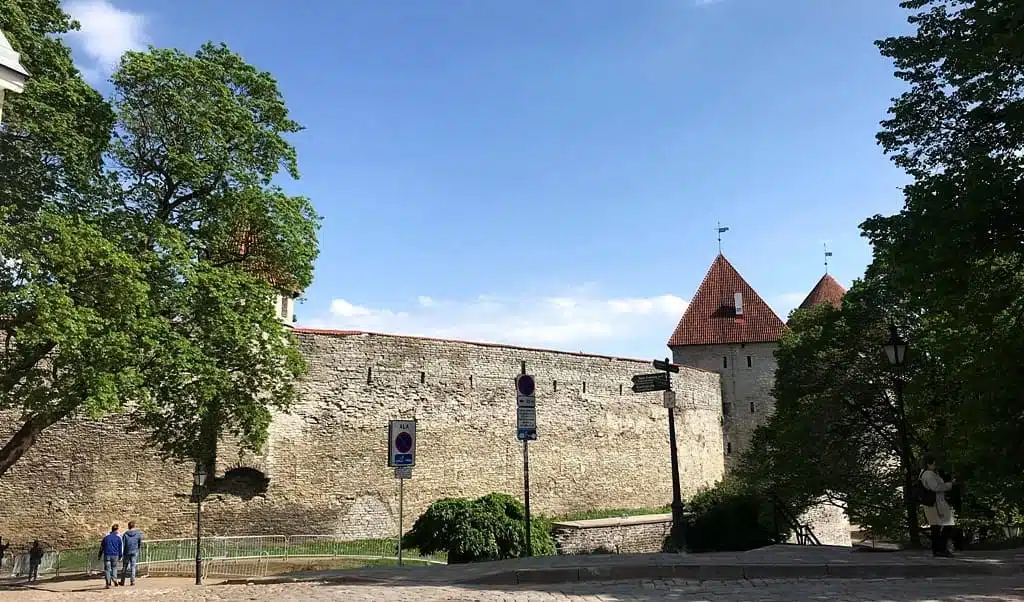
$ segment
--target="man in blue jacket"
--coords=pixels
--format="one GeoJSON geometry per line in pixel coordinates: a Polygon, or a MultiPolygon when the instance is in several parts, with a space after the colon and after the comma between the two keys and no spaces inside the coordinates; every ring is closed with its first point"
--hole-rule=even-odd
{"type": "Polygon", "coordinates": [[[130,572],[130,584],[134,587],[136,576],[136,567],[143,539],[143,535],[141,531],[135,528],[135,522],[129,521],[127,530],[122,537],[123,541],[123,564],[120,581],[121,586],[125,585],[126,574],[130,572]]]}
{"type": "Polygon", "coordinates": [[[119,527],[117,524],[113,524],[110,532],[102,539],[99,554],[100,558],[103,560],[106,589],[110,588],[112,583],[117,586],[116,580],[118,563],[123,554],[123,541],[121,536],[118,532],[119,527]]]}

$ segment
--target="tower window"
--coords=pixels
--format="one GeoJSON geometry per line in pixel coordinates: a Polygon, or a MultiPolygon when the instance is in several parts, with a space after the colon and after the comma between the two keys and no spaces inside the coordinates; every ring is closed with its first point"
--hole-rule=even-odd
{"type": "Polygon", "coordinates": [[[754,402],[750,402],[750,411],[751,413],[755,413],[755,404],[754,402]]]}
{"type": "Polygon", "coordinates": [[[723,356],[722,358],[723,362],[723,368],[727,369],[728,367],[728,358],[727,356],[723,356]]]}
{"type": "Polygon", "coordinates": [[[747,367],[750,368],[752,367],[752,356],[747,355],[746,358],[747,367]]]}
{"type": "Polygon", "coordinates": [[[731,442],[727,442],[726,445],[726,453],[727,455],[731,455],[732,449],[731,442]]]}
{"type": "Polygon", "coordinates": [[[280,314],[281,318],[287,318],[288,314],[288,297],[281,294],[280,301],[280,314]]]}

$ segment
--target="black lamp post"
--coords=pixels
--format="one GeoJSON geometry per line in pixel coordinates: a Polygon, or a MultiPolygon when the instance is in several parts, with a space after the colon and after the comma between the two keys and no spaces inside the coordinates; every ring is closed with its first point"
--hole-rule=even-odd
{"type": "Polygon", "coordinates": [[[905,408],[904,397],[904,378],[903,369],[908,344],[900,337],[896,325],[890,324],[889,329],[889,339],[883,346],[889,363],[895,370],[895,379],[897,431],[900,447],[900,457],[904,474],[904,496],[908,525],[912,541],[917,543],[916,530],[917,509],[911,497],[914,484],[914,479],[905,408]]]}
{"type": "Polygon", "coordinates": [[[889,329],[889,340],[883,345],[888,359],[891,365],[897,368],[901,367],[904,363],[907,346],[906,342],[899,336],[897,329],[895,325],[890,324],[889,329]]]}
{"type": "Polygon", "coordinates": [[[196,585],[202,585],[203,561],[201,546],[201,522],[202,500],[202,489],[205,484],[207,474],[203,463],[197,461],[195,466],[193,483],[197,506],[196,519],[196,534],[195,581],[196,585]]]}

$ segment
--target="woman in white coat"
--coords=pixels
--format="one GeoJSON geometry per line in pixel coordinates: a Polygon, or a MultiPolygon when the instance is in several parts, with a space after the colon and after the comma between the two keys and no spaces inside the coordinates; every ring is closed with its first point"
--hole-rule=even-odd
{"type": "Polygon", "coordinates": [[[955,481],[945,482],[938,472],[936,458],[929,455],[924,458],[923,463],[925,467],[919,477],[923,486],[928,490],[934,493],[935,500],[932,506],[924,505],[924,512],[931,529],[932,550],[934,555],[947,557],[952,555],[948,549],[948,543],[952,528],[955,523],[953,509],[946,500],[945,493],[953,488],[955,481]]]}

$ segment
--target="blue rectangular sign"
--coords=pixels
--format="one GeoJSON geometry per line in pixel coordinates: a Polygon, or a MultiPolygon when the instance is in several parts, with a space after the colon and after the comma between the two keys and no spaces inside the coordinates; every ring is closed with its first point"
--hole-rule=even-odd
{"type": "Polygon", "coordinates": [[[412,465],[413,461],[413,454],[395,454],[393,460],[395,466],[401,466],[412,465]]]}
{"type": "Polygon", "coordinates": [[[517,431],[517,439],[521,441],[526,440],[537,440],[537,432],[535,428],[518,428],[517,431]]]}

